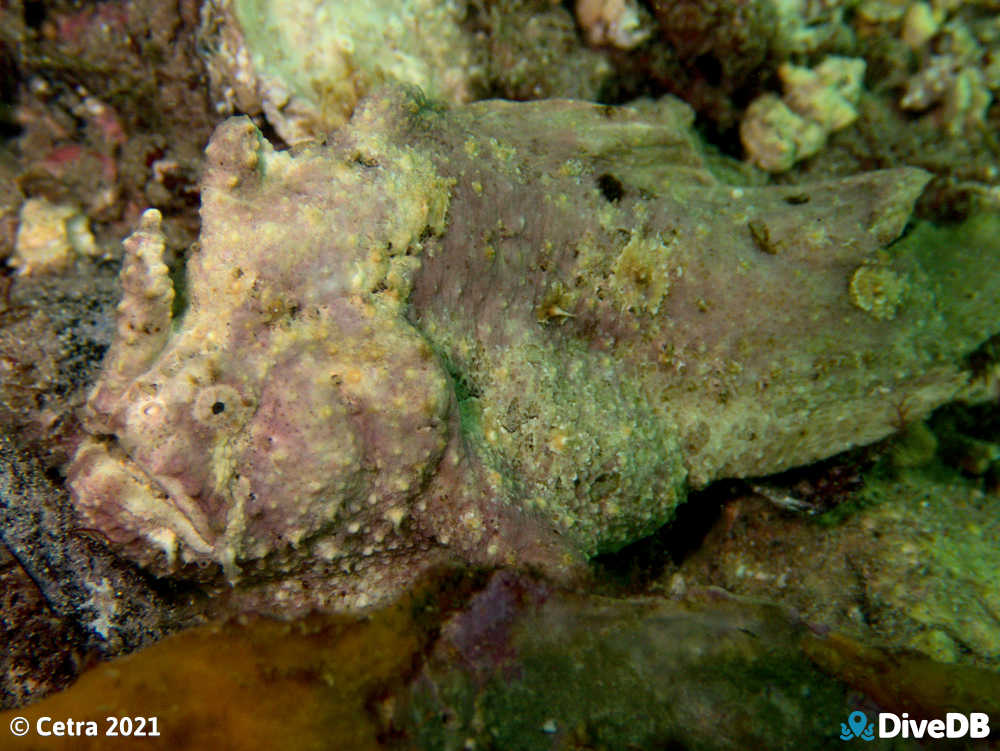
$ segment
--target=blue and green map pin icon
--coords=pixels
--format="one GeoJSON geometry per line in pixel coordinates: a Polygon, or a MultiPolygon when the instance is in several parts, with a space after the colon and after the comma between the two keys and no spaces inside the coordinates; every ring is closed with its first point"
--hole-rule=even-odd
{"type": "Polygon", "coordinates": [[[867,725],[867,717],[862,711],[854,711],[849,715],[848,720],[849,726],[856,737],[861,737],[867,725]]]}

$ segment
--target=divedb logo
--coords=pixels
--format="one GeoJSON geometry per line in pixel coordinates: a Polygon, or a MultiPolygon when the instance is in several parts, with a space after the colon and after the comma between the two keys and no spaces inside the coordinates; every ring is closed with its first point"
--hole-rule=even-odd
{"type": "Polygon", "coordinates": [[[879,738],[909,738],[958,739],[963,738],[980,739],[985,738],[990,734],[989,717],[986,713],[947,713],[944,719],[911,719],[908,714],[879,713],[877,719],[877,732],[875,722],[871,722],[863,711],[854,711],[848,717],[846,723],[841,723],[840,739],[844,741],[860,740],[869,741],[879,738]]]}

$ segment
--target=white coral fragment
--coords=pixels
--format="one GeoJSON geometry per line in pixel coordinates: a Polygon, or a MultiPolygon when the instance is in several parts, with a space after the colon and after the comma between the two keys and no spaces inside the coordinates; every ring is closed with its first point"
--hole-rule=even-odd
{"type": "Polygon", "coordinates": [[[973,65],[962,66],[952,55],[933,56],[926,67],[908,80],[899,105],[903,110],[918,111],[934,108],[930,115],[953,136],[967,129],[980,127],[985,123],[987,110],[992,102],[992,96],[982,71],[973,65]]]}
{"type": "Polygon", "coordinates": [[[794,112],[819,124],[828,133],[835,132],[849,126],[857,117],[856,105],[860,97],[866,65],[863,59],[830,56],[814,69],[786,64],[780,66],[779,71],[785,92],[784,100],[794,112]]]}
{"type": "Polygon", "coordinates": [[[99,251],[89,228],[87,218],[72,206],[52,203],[43,198],[26,200],[21,209],[12,262],[24,274],[34,274],[56,272],[69,266],[77,254],[96,255],[99,251]]]}
{"type": "Polygon", "coordinates": [[[588,42],[595,46],[610,45],[623,49],[631,49],[639,45],[650,36],[650,30],[642,21],[637,3],[633,0],[577,0],[576,7],[577,20],[584,32],[588,42]]]}
{"type": "Polygon", "coordinates": [[[818,152],[825,142],[826,134],[821,126],[795,113],[776,95],[766,94],[753,101],[748,108],[741,123],[740,129],[741,139],[752,162],[768,172],[782,172],[788,170],[797,162],[818,152]]]}
{"type": "Polygon", "coordinates": [[[814,52],[830,45],[831,41],[847,33],[848,28],[844,21],[844,4],[834,0],[771,0],[777,15],[775,35],[775,48],[785,55],[800,55],[814,52]]]}
{"type": "Polygon", "coordinates": [[[782,100],[773,94],[765,94],[753,101],[747,109],[740,127],[741,139],[751,161],[767,171],[778,172],[790,169],[796,162],[813,155],[821,149],[829,134],[846,128],[856,120],[858,115],[856,106],[861,94],[866,65],[863,59],[829,56],[813,69],[787,64],[782,65],[779,70],[785,92],[782,100]]]}

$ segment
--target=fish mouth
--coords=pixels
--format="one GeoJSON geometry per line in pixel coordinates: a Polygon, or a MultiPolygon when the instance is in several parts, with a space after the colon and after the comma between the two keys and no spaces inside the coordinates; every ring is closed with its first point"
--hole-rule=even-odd
{"type": "Polygon", "coordinates": [[[112,542],[128,546],[140,538],[152,543],[166,555],[170,569],[176,564],[179,552],[182,559],[217,561],[216,549],[217,535],[213,534],[208,518],[195,500],[182,491],[178,483],[167,478],[150,475],[116,443],[89,436],[80,446],[68,470],[68,486],[76,506],[89,521],[112,542]]]}

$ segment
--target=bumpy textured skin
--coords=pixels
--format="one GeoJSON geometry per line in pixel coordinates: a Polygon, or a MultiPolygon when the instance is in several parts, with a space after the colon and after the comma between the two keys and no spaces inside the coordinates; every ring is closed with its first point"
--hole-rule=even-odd
{"type": "Polygon", "coordinates": [[[368,99],[326,146],[278,154],[245,117],[220,124],[207,150],[200,245],[188,261],[184,316],[170,321],[171,293],[153,211],[128,243],[119,337],[89,403],[87,438],[70,468],[70,485],[82,516],[135,559],[161,573],[220,567],[240,586],[270,580],[276,601],[356,608],[393,594],[427,566],[450,557],[482,563],[530,563],[561,571],[586,555],[621,547],[668,521],[687,489],[721,477],[766,474],[881,438],[897,426],[901,408],[910,419],[959,394],[969,379],[957,360],[995,328],[997,302],[988,295],[957,303],[958,277],[987,290],[998,272],[927,254],[897,239],[928,176],[902,168],[801,187],[736,188],[712,178],[689,131],[691,112],[673,99],[624,109],[564,101],[523,104],[487,102],[445,112],[407,91],[388,90],[368,99]],[[934,279],[936,263],[951,263],[943,288],[934,279]]]}

